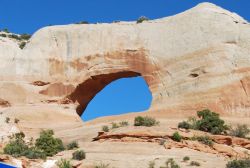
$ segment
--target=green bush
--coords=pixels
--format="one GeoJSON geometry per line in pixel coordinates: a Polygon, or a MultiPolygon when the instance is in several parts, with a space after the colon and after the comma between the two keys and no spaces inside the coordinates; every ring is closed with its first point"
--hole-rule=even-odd
{"type": "Polygon", "coordinates": [[[250,130],[247,125],[243,124],[244,125],[237,125],[237,127],[230,130],[229,135],[238,137],[242,138],[246,138],[246,137],[250,132],[250,130]]]}
{"type": "Polygon", "coordinates": [[[21,42],[19,46],[20,49],[22,49],[26,46],[26,42],[21,42]]]}
{"type": "Polygon", "coordinates": [[[147,117],[146,115],[146,117],[138,116],[134,119],[134,126],[145,126],[149,127],[154,126],[159,124],[159,122],[155,120],[155,119],[151,117],[147,117]]]}
{"type": "Polygon", "coordinates": [[[191,127],[191,123],[190,125],[187,121],[183,121],[178,124],[178,128],[190,129],[191,127]]]}
{"type": "Polygon", "coordinates": [[[8,33],[9,33],[9,31],[6,27],[5,29],[4,27],[3,32],[8,33]]]}
{"type": "Polygon", "coordinates": [[[118,123],[120,124],[119,125],[122,127],[128,126],[129,125],[128,121],[122,121],[118,123]]]}
{"type": "Polygon", "coordinates": [[[145,21],[148,21],[150,19],[144,16],[142,16],[137,19],[137,23],[141,23],[145,21]]]}
{"type": "Polygon", "coordinates": [[[147,167],[151,168],[155,168],[155,162],[154,161],[150,161],[149,164],[149,166],[147,167]]]}
{"type": "Polygon", "coordinates": [[[14,34],[9,34],[8,37],[19,41],[20,40],[21,40],[19,36],[14,34]]]}
{"type": "Polygon", "coordinates": [[[22,133],[17,133],[12,136],[10,141],[4,148],[4,150],[3,148],[5,154],[11,155],[15,157],[19,157],[24,155],[23,154],[27,149],[28,151],[28,145],[25,144],[24,137],[25,137],[24,133],[20,132],[22,133]]]}
{"type": "Polygon", "coordinates": [[[35,146],[39,149],[43,150],[45,152],[46,156],[52,156],[58,153],[59,152],[64,150],[64,147],[61,139],[53,137],[54,133],[53,130],[43,130],[40,134],[40,136],[37,140],[36,138],[35,146]]]}
{"type": "Polygon", "coordinates": [[[31,35],[29,34],[21,34],[20,37],[21,40],[29,40],[31,37],[31,35]]]}
{"type": "Polygon", "coordinates": [[[75,148],[79,148],[79,146],[77,142],[75,141],[72,142],[67,145],[67,150],[71,150],[75,148]]]}
{"type": "Polygon", "coordinates": [[[38,158],[42,159],[46,159],[46,154],[41,150],[34,147],[32,147],[24,151],[22,155],[30,159],[40,159],[38,158]]]}
{"type": "Polygon", "coordinates": [[[112,129],[119,128],[119,125],[117,123],[113,122],[112,123],[112,129]]]}
{"type": "Polygon", "coordinates": [[[20,120],[16,118],[14,119],[14,123],[17,123],[15,124],[19,123],[20,120]]]}
{"type": "Polygon", "coordinates": [[[1,37],[7,37],[7,35],[5,34],[0,34],[1,37]]]}
{"type": "Polygon", "coordinates": [[[186,156],[183,158],[184,163],[185,162],[187,161],[190,160],[190,157],[186,156]]]}
{"type": "Polygon", "coordinates": [[[226,168],[250,168],[250,159],[245,159],[247,160],[233,160],[228,162],[226,166],[226,168]]]}
{"type": "Polygon", "coordinates": [[[190,139],[195,140],[196,140],[204,144],[209,146],[213,146],[213,142],[214,143],[212,139],[208,136],[195,136],[190,139]]]}
{"type": "Polygon", "coordinates": [[[73,167],[69,160],[63,159],[62,159],[55,164],[60,168],[72,168],[73,167]]]}
{"type": "Polygon", "coordinates": [[[109,164],[99,163],[101,164],[95,165],[95,167],[93,168],[109,168],[109,164]]]}
{"type": "Polygon", "coordinates": [[[75,160],[82,160],[86,158],[86,155],[84,151],[82,150],[78,150],[76,151],[72,154],[72,158],[75,160]]]}
{"type": "Polygon", "coordinates": [[[180,166],[175,162],[173,158],[168,159],[165,163],[166,164],[166,168],[180,168],[180,166]]]}
{"type": "Polygon", "coordinates": [[[200,166],[201,164],[199,162],[195,161],[191,161],[190,166],[200,166]]]}
{"type": "Polygon", "coordinates": [[[105,125],[102,127],[102,131],[107,132],[109,132],[109,127],[105,125]]]}
{"type": "Polygon", "coordinates": [[[9,117],[6,117],[5,120],[6,123],[9,123],[10,119],[9,117]]]}
{"type": "Polygon", "coordinates": [[[197,114],[200,119],[201,120],[197,120],[197,126],[199,130],[212,133],[213,134],[217,134],[226,133],[226,130],[228,130],[228,126],[226,126],[224,121],[219,118],[219,114],[215,113],[216,112],[212,112],[208,109],[204,109],[206,110],[198,111],[197,114]]]}
{"type": "Polygon", "coordinates": [[[176,132],[172,135],[172,139],[175,141],[180,142],[182,138],[180,134],[177,132],[176,132]]]}
{"type": "Polygon", "coordinates": [[[82,21],[75,23],[76,24],[89,24],[89,22],[87,21],[82,21]]]}
{"type": "Polygon", "coordinates": [[[184,121],[178,124],[178,127],[181,128],[191,129],[195,129],[203,131],[212,133],[213,134],[219,134],[226,133],[227,129],[228,131],[228,126],[226,125],[225,124],[224,120],[220,119],[219,114],[212,112],[208,109],[204,109],[206,110],[198,111],[197,113],[197,117],[198,115],[199,119],[197,119],[193,117],[188,120],[189,121],[184,121]]]}

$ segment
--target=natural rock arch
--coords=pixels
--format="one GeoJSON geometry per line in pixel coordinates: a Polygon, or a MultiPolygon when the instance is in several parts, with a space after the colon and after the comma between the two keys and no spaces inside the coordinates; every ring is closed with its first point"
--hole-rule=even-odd
{"type": "Polygon", "coordinates": [[[137,72],[129,71],[122,71],[120,72],[112,73],[93,76],[77,86],[73,93],[72,93],[67,97],[70,99],[74,102],[80,103],[79,104],[76,109],[76,113],[77,112],[79,116],[81,116],[89,103],[95,96],[98,92],[99,92],[106,86],[112,82],[118,79],[123,78],[134,77],[141,76],[141,74],[137,72]]]}

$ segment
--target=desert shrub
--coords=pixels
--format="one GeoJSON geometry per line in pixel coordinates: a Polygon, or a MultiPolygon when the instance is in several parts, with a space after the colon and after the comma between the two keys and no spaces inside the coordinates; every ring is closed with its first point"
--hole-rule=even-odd
{"type": "Polygon", "coordinates": [[[247,125],[243,124],[244,125],[236,125],[238,126],[234,128],[229,131],[229,135],[238,137],[242,138],[246,138],[246,137],[250,132],[250,130],[247,125]]]}
{"type": "Polygon", "coordinates": [[[247,160],[233,160],[228,162],[226,166],[226,168],[249,168],[250,166],[250,159],[245,159],[247,160]]]}
{"type": "Polygon", "coordinates": [[[180,168],[180,166],[175,162],[173,158],[168,159],[165,163],[166,164],[166,168],[180,168]]]}
{"type": "Polygon", "coordinates": [[[109,168],[109,164],[99,163],[101,164],[95,165],[95,167],[93,168],[109,168]]]}
{"type": "Polygon", "coordinates": [[[187,121],[183,121],[178,124],[178,128],[190,129],[191,127],[191,123],[190,125],[187,121]]]}
{"type": "Polygon", "coordinates": [[[82,160],[86,158],[86,155],[84,151],[82,150],[78,150],[76,151],[72,154],[72,158],[75,160],[82,160]]]}
{"type": "Polygon", "coordinates": [[[212,133],[213,134],[219,134],[226,133],[227,129],[228,131],[228,126],[226,125],[225,124],[224,120],[220,119],[219,114],[212,112],[208,109],[204,109],[206,110],[198,111],[197,113],[197,117],[198,115],[199,119],[193,118],[195,117],[189,118],[189,120],[188,121],[184,121],[180,123],[179,123],[178,127],[181,128],[191,129],[195,129],[203,131],[212,133]]]}
{"type": "Polygon", "coordinates": [[[31,37],[31,35],[29,34],[21,34],[20,37],[21,40],[29,40],[31,37]]]}
{"type": "Polygon", "coordinates": [[[89,22],[87,21],[82,21],[75,23],[76,24],[89,24],[89,22]]]}
{"type": "Polygon", "coordinates": [[[1,37],[7,37],[7,35],[5,34],[0,34],[1,37]]]}
{"type": "Polygon", "coordinates": [[[53,137],[54,133],[53,130],[43,130],[40,134],[40,136],[37,140],[36,138],[35,146],[39,149],[43,150],[47,157],[48,156],[52,156],[59,152],[64,150],[64,147],[61,139],[53,137]]]}
{"type": "Polygon", "coordinates": [[[195,161],[191,161],[190,166],[200,166],[201,164],[199,162],[195,161]]]}
{"type": "Polygon", "coordinates": [[[155,162],[154,161],[150,161],[148,165],[149,168],[155,168],[155,162]]]}
{"type": "Polygon", "coordinates": [[[21,40],[19,36],[14,34],[9,34],[8,37],[16,40],[21,40]]]}
{"type": "Polygon", "coordinates": [[[23,49],[25,47],[26,43],[27,42],[21,42],[19,46],[20,49],[23,49]]]}
{"type": "Polygon", "coordinates": [[[129,125],[128,121],[122,121],[118,123],[120,124],[119,125],[122,127],[128,126],[129,125]]]}
{"type": "Polygon", "coordinates": [[[214,143],[212,139],[208,136],[195,136],[190,139],[195,140],[196,140],[204,144],[209,146],[213,146],[213,142],[214,143]]]}
{"type": "Polygon", "coordinates": [[[197,115],[200,119],[201,120],[197,120],[197,126],[199,130],[212,133],[213,134],[218,134],[225,133],[227,129],[228,131],[228,126],[226,126],[224,120],[221,120],[219,116],[220,115],[214,112],[212,112],[208,109],[204,109],[206,110],[199,111],[198,110],[197,115]]]}
{"type": "Polygon", "coordinates": [[[191,159],[190,158],[189,156],[185,156],[183,159],[184,163],[185,162],[187,161],[191,159]]]}
{"type": "Polygon", "coordinates": [[[102,127],[102,131],[107,132],[109,132],[109,127],[105,125],[102,127]]]}
{"type": "Polygon", "coordinates": [[[38,158],[42,159],[46,159],[46,154],[41,150],[34,147],[30,147],[32,148],[28,148],[28,149],[24,151],[22,155],[30,159],[40,159],[38,158]]]}
{"type": "Polygon", "coordinates": [[[113,122],[112,123],[112,129],[119,128],[119,125],[117,123],[113,122]]]}
{"type": "Polygon", "coordinates": [[[155,119],[151,117],[147,117],[146,115],[146,117],[138,116],[134,119],[134,126],[145,126],[149,127],[154,126],[159,124],[159,122],[155,119]]]}
{"type": "Polygon", "coordinates": [[[67,150],[71,150],[75,148],[79,148],[79,146],[77,142],[75,141],[72,142],[67,145],[67,150]]]}
{"type": "Polygon", "coordinates": [[[72,168],[73,167],[69,160],[63,159],[62,159],[55,164],[60,168],[72,168]]]}
{"type": "Polygon", "coordinates": [[[180,134],[177,132],[176,132],[172,135],[172,139],[175,141],[180,142],[182,138],[180,134]]]}
{"type": "Polygon", "coordinates": [[[148,21],[150,19],[144,16],[142,16],[137,19],[137,23],[141,23],[145,21],[148,21]]]}
{"type": "Polygon", "coordinates": [[[159,141],[159,145],[164,145],[166,143],[166,139],[162,139],[159,141]]]}
{"type": "Polygon", "coordinates": [[[9,117],[6,117],[5,120],[6,123],[9,123],[10,119],[9,117]]]}
{"type": "Polygon", "coordinates": [[[14,123],[17,123],[15,124],[19,123],[20,120],[16,118],[14,119],[14,123]]]}
{"type": "Polygon", "coordinates": [[[25,137],[24,133],[20,132],[22,133],[17,133],[12,136],[10,141],[4,148],[4,150],[3,148],[5,154],[11,155],[15,157],[19,157],[23,155],[23,151],[24,153],[27,149],[28,151],[28,145],[25,144],[24,137],[25,137]]]}

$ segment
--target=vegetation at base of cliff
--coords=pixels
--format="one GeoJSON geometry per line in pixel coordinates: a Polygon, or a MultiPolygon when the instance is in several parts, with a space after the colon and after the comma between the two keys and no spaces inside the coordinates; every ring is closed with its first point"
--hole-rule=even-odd
{"type": "Polygon", "coordinates": [[[222,133],[226,134],[227,133],[226,131],[230,128],[225,124],[224,120],[220,119],[220,117],[218,113],[213,112],[208,109],[204,109],[206,110],[198,111],[197,113],[198,119],[193,117],[194,118],[190,118],[188,121],[184,121],[178,124],[178,127],[181,128],[190,129],[194,129],[203,131],[208,132],[214,134],[222,134],[222,133]]]}
{"type": "Polygon", "coordinates": [[[109,127],[106,125],[105,124],[102,128],[102,131],[107,132],[109,132],[109,127]]]}
{"type": "Polygon", "coordinates": [[[174,134],[173,132],[172,139],[177,142],[181,142],[182,138],[181,135],[177,132],[175,132],[174,134]]]}
{"type": "Polygon", "coordinates": [[[235,128],[231,128],[229,132],[229,135],[238,137],[243,138],[248,138],[246,137],[250,132],[250,130],[246,124],[242,124],[237,125],[235,128]]]}
{"type": "Polygon", "coordinates": [[[94,166],[94,168],[109,168],[111,166],[108,164],[101,163],[99,164],[94,166]]]}
{"type": "Polygon", "coordinates": [[[137,24],[140,23],[144,22],[145,21],[149,21],[150,19],[144,16],[142,16],[137,19],[137,24]]]}
{"type": "Polygon", "coordinates": [[[185,156],[184,158],[183,156],[183,161],[186,162],[190,160],[190,157],[189,156],[185,156]]]}
{"type": "Polygon", "coordinates": [[[247,159],[243,160],[233,160],[228,162],[226,166],[226,168],[249,168],[250,166],[250,159],[247,159]]]}
{"type": "Polygon", "coordinates": [[[77,148],[79,148],[79,146],[77,142],[75,141],[72,142],[67,145],[67,150],[71,150],[77,148]]]}
{"type": "MultiPolygon", "coordinates": [[[[117,129],[115,128],[125,127],[129,125],[128,121],[122,121],[118,123],[114,122],[111,123],[111,129],[117,129]]],[[[109,126],[105,125],[103,126],[102,127],[102,131],[107,132],[109,132],[110,129],[109,126]]]]}
{"type": "Polygon", "coordinates": [[[147,117],[138,116],[136,118],[135,116],[134,122],[134,126],[144,126],[149,127],[154,126],[159,124],[159,120],[158,122],[155,118],[149,117],[145,116],[147,117]]]}
{"type": "Polygon", "coordinates": [[[79,150],[75,151],[72,155],[72,159],[77,160],[82,160],[86,158],[86,155],[84,151],[82,150],[79,150]]]}
{"type": "Polygon", "coordinates": [[[69,160],[63,159],[62,159],[55,164],[60,168],[72,168],[73,167],[69,160]]]}
{"type": "Polygon", "coordinates": [[[76,24],[89,24],[89,22],[87,21],[81,21],[79,22],[74,23],[76,24]]]}
{"type": "Polygon", "coordinates": [[[190,139],[196,141],[203,143],[201,144],[204,144],[209,146],[213,146],[214,143],[212,139],[208,136],[195,136],[190,139]]]}
{"type": "Polygon", "coordinates": [[[191,161],[190,166],[201,166],[201,164],[199,162],[195,161],[191,161]]]}
{"type": "Polygon", "coordinates": [[[37,148],[42,150],[46,155],[47,156],[52,156],[58,153],[59,152],[64,150],[64,147],[61,139],[53,137],[54,133],[53,130],[44,130],[40,133],[40,137],[37,139],[36,140],[35,145],[37,148]]]}
{"type": "Polygon", "coordinates": [[[165,163],[166,167],[159,167],[162,168],[180,168],[180,166],[175,162],[173,158],[168,159],[165,163]]]}
{"type": "Polygon", "coordinates": [[[23,132],[17,133],[10,137],[10,141],[3,149],[5,154],[8,154],[13,156],[16,157],[24,156],[30,159],[38,159],[38,158],[42,159],[46,159],[47,156],[52,156],[65,149],[64,148],[64,147],[61,139],[53,137],[54,133],[52,130],[45,130],[40,133],[40,138],[36,139],[35,146],[33,143],[33,139],[28,143],[24,142],[25,135],[23,132]]]}
{"type": "Polygon", "coordinates": [[[19,46],[20,49],[22,49],[26,46],[26,42],[21,42],[19,46]]]}

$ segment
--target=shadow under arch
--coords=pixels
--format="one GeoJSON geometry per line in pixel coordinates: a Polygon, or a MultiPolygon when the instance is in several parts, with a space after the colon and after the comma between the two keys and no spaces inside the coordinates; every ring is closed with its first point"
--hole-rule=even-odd
{"type": "Polygon", "coordinates": [[[123,78],[135,77],[142,76],[140,73],[132,71],[121,71],[119,72],[111,73],[107,74],[103,74],[92,76],[88,79],[83,82],[84,83],[79,84],[76,88],[68,97],[70,99],[74,102],[76,102],[79,104],[76,109],[76,111],[80,117],[82,115],[87,106],[97,93],[101,91],[105,86],[118,79],[123,78]]]}

